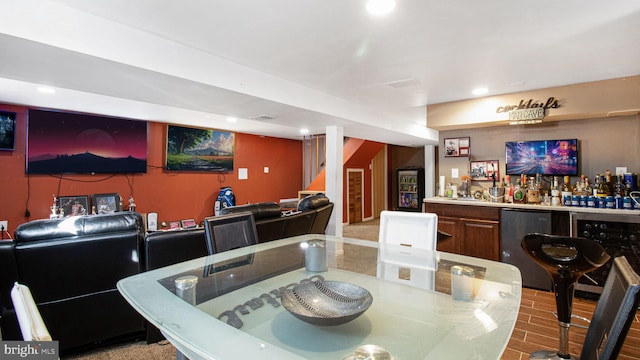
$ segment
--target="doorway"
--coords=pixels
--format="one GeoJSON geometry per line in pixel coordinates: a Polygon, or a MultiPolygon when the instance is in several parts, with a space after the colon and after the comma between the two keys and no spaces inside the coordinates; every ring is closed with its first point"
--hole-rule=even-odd
{"type": "Polygon", "coordinates": [[[363,221],[363,198],[364,186],[363,181],[364,173],[364,169],[347,169],[348,187],[347,207],[349,224],[363,221]]]}

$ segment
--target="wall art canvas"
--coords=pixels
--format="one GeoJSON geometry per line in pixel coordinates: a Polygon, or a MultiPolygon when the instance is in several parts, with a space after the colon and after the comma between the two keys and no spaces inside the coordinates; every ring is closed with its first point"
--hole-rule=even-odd
{"type": "Polygon", "coordinates": [[[0,111],[0,150],[15,150],[15,133],[16,113],[10,112],[0,111]]]}
{"type": "Polygon", "coordinates": [[[28,122],[27,173],[33,174],[88,173],[146,173],[147,163],[147,122],[143,121],[67,112],[29,109],[28,122]]]}
{"type": "Polygon", "coordinates": [[[166,170],[179,171],[233,172],[235,136],[234,132],[229,132],[216,130],[168,125],[167,136],[166,161],[166,170]]]}

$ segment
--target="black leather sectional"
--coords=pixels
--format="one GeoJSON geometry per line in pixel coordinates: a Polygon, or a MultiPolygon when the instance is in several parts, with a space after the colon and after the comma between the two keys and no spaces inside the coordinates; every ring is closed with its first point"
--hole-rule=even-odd
{"type": "MultiPolygon", "coordinates": [[[[148,343],[162,339],[161,335],[130,307],[116,289],[117,281],[131,275],[207,255],[203,228],[145,233],[141,214],[129,212],[121,212],[116,214],[83,216],[52,220],[37,220],[22,224],[16,229],[14,240],[0,241],[0,305],[2,313],[0,327],[4,340],[22,340],[9,292],[15,280],[29,286],[43,318],[54,340],[58,340],[63,354],[126,339],[147,337],[148,343]]],[[[324,233],[333,207],[325,196],[314,196],[308,200],[300,202],[300,212],[283,217],[277,203],[260,203],[224,209],[224,213],[250,211],[254,214],[259,243],[307,233],[324,233]]]]}

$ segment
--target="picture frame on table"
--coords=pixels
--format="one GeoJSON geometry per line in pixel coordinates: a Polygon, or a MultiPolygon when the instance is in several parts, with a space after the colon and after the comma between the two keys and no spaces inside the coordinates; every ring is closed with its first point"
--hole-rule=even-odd
{"type": "Polygon", "coordinates": [[[470,154],[470,137],[462,137],[458,138],[444,138],[444,157],[468,157],[470,154]]]}
{"type": "Polygon", "coordinates": [[[103,194],[92,194],[92,206],[96,209],[94,209],[96,214],[108,214],[122,211],[121,204],[121,198],[119,193],[107,193],[103,194]]]}
{"type": "Polygon", "coordinates": [[[62,196],[58,197],[58,205],[60,210],[63,211],[64,217],[78,216],[90,214],[89,197],[88,195],[77,195],[75,196],[62,196]]]}
{"type": "Polygon", "coordinates": [[[197,227],[197,223],[196,223],[195,219],[184,219],[186,220],[181,220],[181,227],[184,228],[193,228],[197,227]]]}
{"type": "Polygon", "coordinates": [[[169,229],[171,230],[180,229],[181,225],[181,222],[179,221],[173,221],[169,222],[169,229]]]}
{"type": "Polygon", "coordinates": [[[489,181],[493,180],[492,174],[495,174],[495,180],[500,182],[499,164],[499,160],[485,160],[481,161],[470,161],[470,167],[469,174],[473,180],[482,181],[489,181]]]}

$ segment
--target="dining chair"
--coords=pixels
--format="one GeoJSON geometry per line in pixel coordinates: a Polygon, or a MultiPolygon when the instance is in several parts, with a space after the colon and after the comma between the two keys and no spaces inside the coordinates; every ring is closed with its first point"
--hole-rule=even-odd
{"type": "Polygon", "coordinates": [[[438,260],[436,246],[438,236],[437,229],[438,218],[436,214],[430,213],[394,211],[381,211],[380,218],[379,243],[381,248],[378,269],[378,277],[427,289],[435,289],[435,272],[438,260]],[[402,247],[409,247],[425,251],[415,251],[403,253],[402,247]],[[420,255],[420,259],[414,258],[420,255]]]}
{"type": "Polygon", "coordinates": [[[616,359],[621,349],[640,303],[640,277],[632,268],[624,255],[614,258],[612,266],[604,286],[602,294],[598,301],[586,335],[580,358],[582,360],[603,360],[616,359]]]}
{"type": "Polygon", "coordinates": [[[53,341],[42,318],[28,286],[15,282],[15,283],[11,291],[11,297],[24,341],[53,341]]]}
{"type": "Polygon", "coordinates": [[[205,235],[207,246],[207,250],[209,255],[242,247],[256,244],[258,240],[254,217],[251,212],[241,212],[231,214],[208,217],[204,219],[205,235]]]}

